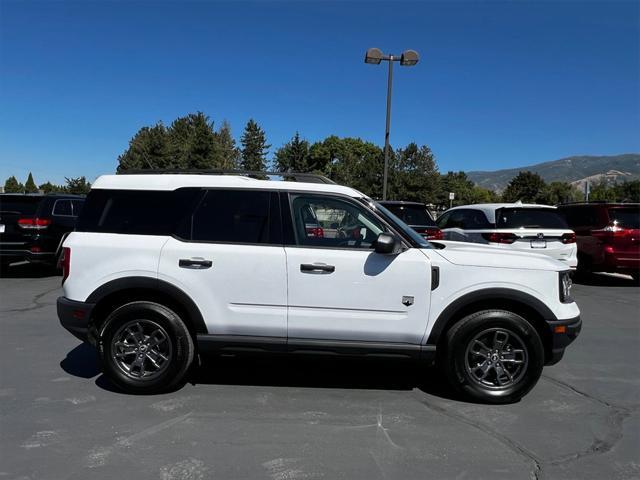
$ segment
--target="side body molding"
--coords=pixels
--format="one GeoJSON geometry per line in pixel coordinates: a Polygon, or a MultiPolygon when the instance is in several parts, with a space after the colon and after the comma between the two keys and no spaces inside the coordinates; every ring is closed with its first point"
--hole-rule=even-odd
{"type": "MultiPolygon", "coordinates": [[[[557,317],[542,301],[529,294],[516,290],[505,288],[490,288],[472,292],[462,296],[454,301],[443,310],[436,320],[427,340],[427,345],[435,345],[439,342],[442,332],[446,330],[450,323],[456,319],[457,314],[469,306],[485,302],[489,304],[494,302],[513,303],[522,305],[526,308],[535,312],[541,319],[549,321],[556,321],[557,317]]],[[[492,306],[488,308],[497,308],[492,306]]]]}
{"type": "Polygon", "coordinates": [[[202,315],[199,309],[195,303],[184,291],[173,285],[165,281],[150,277],[124,277],[106,283],[98,288],[90,294],[85,303],[96,304],[108,296],[129,290],[148,290],[167,297],[181,305],[189,316],[192,324],[195,329],[196,334],[207,334],[208,331],[202,315]]]}

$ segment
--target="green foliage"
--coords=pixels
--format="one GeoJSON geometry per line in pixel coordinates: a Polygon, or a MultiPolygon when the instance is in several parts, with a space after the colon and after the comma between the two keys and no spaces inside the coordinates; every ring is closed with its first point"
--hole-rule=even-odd
{"type": "Polygon", "coordinates": [[[133,169],[167,168],[171,158],[168,134],[165,126],[160,122],[151,127],[144,127],[139,130],[129,142],[129,147],[123,154],[118,157],[119,164],[117,168],[118,172],[133,169]]]}
{"type": "Polygon", "coordinates": [[[241,140],[242,147],[241,152],[241,165],[242,169],[252,171],[264,171],[266,167],[266,156],[270,147],[266,142],[266,136],[264,130],[251,118],[246,125],[241,140]]]}
{"type": "Polygon", "coordinates": [[[411,143],[404,148],[397,149],[390,160],[388,191],[387,198],[400,200],[417,201],[425,203],[433,203],[441,190],[441,178],[432,152],[428,146],[424,145],[419,147],[416,143],[411,143]]]}
{"type": "Polygon", "coordinates": [[[64,187],[60,185],[52,184],[51,182],[47,181],[47,182],[42,184],[37,188],[42,191],[46,194],[49,193],[65,192],[65,187],[64,187]]]}
{"type": "Polygon", "coordinates": [[[630,202],[640,203],[640,180],[631,181],[618,184],[611,184],[603,180],[602,181],[592,184],[590,190],[589,201],[630,202]]]}
{"type": "Polygon", "coordinates": [[[65,177],[66,185],[65,192],[71,194],[75,194],[86,195],[89,191],[91,187],[91,183],[87,182],[85,176],[80,176],[82,177],[70,178],[65,177]]]}
{"type": "Polygon", "coordinates": [[[6,181],[4,187],[4,193],[23,193],[25,190],[25,186],[18,182],[15,176],[10,176],[6,181]]]}
{"type": "Polygon", "coordinates": [[[510,202],[522,201],[524,203],[540,203],[544,202],[544,190],[546,185],[543,179],[537,174],[527,171],[522,171],[510,181],[502,196],[503,201],[510,202]]]}
{"type": "Polygon", "coordinates": [[[26,182],[24,188],[25,189],[25,193],[38,193],[38,188],[35,183],[31,172],[29,172],[27,181],[26,182]]]}
{"type": "Polygon", "coordinates": [[[299,132],[296,132],[293,138],[275,152],[275,166],[278,172],[310,172],[310,146],[308,141],[300,138],[299,132]]]}
{"type": "Polygon", "coordinates": [[[236,143],[231,134],[231,128],[228,122],[225,120],[215,136],[218,151],[217,154],[217,164],[216,168],[227,169],[236,169],[240,167],[240,150],[237,148],[236,143]]]}
{"type": "Polygon", "coordinates": [[[561,182],[555,181],[545,186],[539,200],[543,203],[551,205],[581,201],[584,196],[582,192],[567,182],[561,182]]]}

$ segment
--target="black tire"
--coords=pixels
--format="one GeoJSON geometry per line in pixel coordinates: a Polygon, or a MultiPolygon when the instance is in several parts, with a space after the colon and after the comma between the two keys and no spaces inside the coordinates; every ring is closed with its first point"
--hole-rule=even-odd
{"type": "Polygon", "coordinates": [[[105,327],[102,332],[99,353],[105,374],[114,384],[126,392],[137,394],[151,394],[175,390],[181,386],[187,372],[193,361],[195,353],[194,342],[184,322],[174,311],[160,304],[146,301],[139,301],[126,304],[113,311],[105,321],[105,327]]]}
{"type": "Polygon", "coordinates": [[[544,349],[541,339],[534,327],[519,315],[503,310],[483,310],[467,316],[461,320],[450,329],[445,337],[444,354],[440,356],[439,363],[450,385],[469,399],[485,403],[500,404],[517,402],[532,389],[540,377],[544,364],[544,349]],[[493,339],[493,343],[487,346],[486,338],[493,339]],[[478,378],[486,374],[484,379],[478,378]]]}

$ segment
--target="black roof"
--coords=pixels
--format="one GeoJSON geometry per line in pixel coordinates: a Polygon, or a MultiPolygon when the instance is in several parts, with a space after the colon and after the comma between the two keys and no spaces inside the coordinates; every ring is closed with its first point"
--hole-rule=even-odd
{"type": "Polygon", "coordinates": [[[625,206],[630,206],[634,207],[636,206],[640,206],[640,203],[624,202],[619,202],[597,201],[593,201],[589,202],[571,202],[557,205],[558,208],[571,206],[572,207],[579,206],[577,207],[588,206],[616,206],[616,207],[620,206],[624,207],[625,206]]]}

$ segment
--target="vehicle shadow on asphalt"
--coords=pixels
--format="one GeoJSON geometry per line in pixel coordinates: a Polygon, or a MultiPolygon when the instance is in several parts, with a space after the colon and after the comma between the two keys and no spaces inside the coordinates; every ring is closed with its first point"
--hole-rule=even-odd
{"type": "Polygon", "coordinates": [[[62,274],[52,267],[47,265],[39,264],[35,264],[23,262],[23,263],[14,264],[10,266],[4,266],[0,267],[0,278],[43,278],[48,277],[59,276],[62,274]]]}
{"type": "Polygon", "coordinates": [[[575,276],[573,280],[576,284],[590,286],[615,287],[638,287],[639,283],[630,276],[625,275],[601,273],[580,273],[575,276]]]}
{"type": "MultiPolygon", "coordinates": [[[[409,391],[417,388],[425,393],[446,399],[461,400],[458,394],[451,389],[435,368],[430,368],[416,362],[392,359],[329,358],[325,356],[243,356],[239,357],[203,357],[200,364],[192,368],[187,381],[193,385],[230,385],[307,388],[347,389],[409,391]]],[[[104,376],[95,350],[90,344],[83,343],[72,349],[60,363],[61,368],[70,375],[85,379],[95,379],[96,386],[113,393],[123,393],[104,376]]]]}

